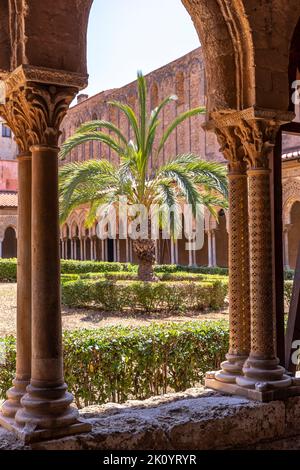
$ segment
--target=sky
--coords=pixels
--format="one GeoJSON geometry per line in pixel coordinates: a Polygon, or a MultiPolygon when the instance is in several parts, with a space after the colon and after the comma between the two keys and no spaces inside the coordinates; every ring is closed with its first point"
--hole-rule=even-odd
{"type": "Polygon", "coordinates": [[[198,37],[190,17],[180,0],[94,0],[89,22],[88,37],[88,68],[90,77],[89,86],[84,92],[90,96],[104,90],[121,87],[135,80],[138,69],[146,74],[186,54],[200,45],[198,37]]]}

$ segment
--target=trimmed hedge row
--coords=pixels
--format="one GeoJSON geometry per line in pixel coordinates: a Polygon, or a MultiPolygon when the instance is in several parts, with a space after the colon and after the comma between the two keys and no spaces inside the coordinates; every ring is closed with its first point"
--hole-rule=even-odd
{"type": "MultiPolygon", "coordinates": [[[[69,280],[71,281],[81,279],[104,280],[104,279],[116,281],[130,281],[138,281],[138,274],[134,272],[108,272],[104,273],[100,272],[99,273],[91,272],[93,273],[77,274],[63,274],[62,277],[63,281],[69,280]]],[[[165,281],[201,281],[205,280],[209,281],[222,280],[227,281],[229,277],[218,275],[211,275],[183,272],[176,272],[172,273],[156,273],[156,275],[160,280],[165,281]]]]}
{"type": "Polygon", "coordinates": [[[128,310],[132,312],[153,312],[157,311],[172,312],[182,312],[186,310],[203,310],[208,308],[216,310],[224,307],[224,303],[228,290],[228,283],[219,281],[207,282],[171,282],[145,283],[138,281],[120,281],[116,282],[107,280],[83,280],[81,279],[77,281],[67,282],[62,285],[62,301],[64,305],[71,307],[95,307],[103,310],[112,312],[128,310]]]}
{"type": "MultiPolygon", "coordinates": [[[[65,332],[63,336],[64,350],[65,378],[70,390],[74,395],[78,407],[109,402],[123,402],[129,399],[144,399],[171,391],[182,391],[203,382],[205,372],[209,370],[217,370],[228,349],[228,324],[224,322],[189,322],[181,324],[154,325],[138,328],[108,327],[93,331],[83,330],[71,332],[65,332]]],[[[9,336],[4,341],[6,356],[0,368],[0,397],[5,399],[5,392],[11,385],[15,370],[15,339],[9,336]]]]}
{"type": "Polygon", "coordinates": [[[0,282],[5,282],[3,283],[10,282],[16,282],[17,276],[17,260],[15,259],[0,259],[0,282]]]}

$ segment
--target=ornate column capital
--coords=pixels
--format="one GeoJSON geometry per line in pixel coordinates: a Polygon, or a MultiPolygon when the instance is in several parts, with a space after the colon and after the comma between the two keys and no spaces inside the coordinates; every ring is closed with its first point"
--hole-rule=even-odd
{"type": "Polygon", "coordinates": [[[247,163],[252,169],[269,167],[268,157],[274,146],[277,133],[281,125],[292,120],[295,113],[283,112],[275,110],[267,110],[252,107],[241,111],[232,110],[218,111],[210,113],[210,120],[205,124],[205,128],[215,132],[221,146],[221,150],[229,164],[229,172],[233,174],[240,174],[246,171],[247,163]]]}
{"type": "Polygon", "coordinates": [[[19,147],[21,152],[28,152],[31,146],[40,145],[53,147],[57,147],[60,134],[59,127],[74,97],[78,91],[86,85],[87,81],[87,77],[82,77],[77,74],[62,71],[29,66],[30,65],[24,65],[19,67],[5,79],[5,85],[6,103],[0,106],[0,113],[14,133],[16,141],[19,147]]]}

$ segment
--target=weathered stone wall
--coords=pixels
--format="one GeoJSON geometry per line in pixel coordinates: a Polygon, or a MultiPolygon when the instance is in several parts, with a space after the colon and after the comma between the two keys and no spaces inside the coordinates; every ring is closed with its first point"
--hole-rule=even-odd
{"type": "MultiPolygon", "coordinates": [[[[286,401],[276,401],[268,403],[253,402],[244,398],[225,396],[209,390],[192,389],[185,392],[152,398],[143,402],[133,401],[123,405],[113,404],[92,407],[81,410],[80,415],[92,425],[92,433],[32,445],[31,449],[40,450],[203,450],[232,449],[300,449],[300,397],[291,398],[286,401]]],[[[0,429],[0,450],[19,449],[25,448],[12,434],[0,429]]]]}
{"type": "MultiPolygon", "coordinates": [[[[178,101],[167,106],[162,116],[162,130],[166,130],[169,124],[175,119],[177,115],[193,107],[206,106],[206,87],[204,66],[201,47],[146,76],[148,87],[148,108],[149,112],[156,107],[158,103],[168,96],[174,94],[178,95],[178,101]]],[[[136,81],[118,89],[105,91],[83,101],[70,109],[62,124],[62,140],[73,134],[81,123],[95,119],[106,119],[119,126],[124,134],[129,137],[128,122],[121,112],[110,106],[107,102],[116,100],[128,103],[137,111],[138,102],[136,81]]],[[[224,160],[219,150],[219,146],[214,134],[205,132],[200,126],[205,120],[205,115],[193,117],[180,125],[178,129],[168,141],[162,156],[162,160],[167,160],[181,153],[193,152],[210,160],[224,160]]],[[[97,143],[83,145],[79,150],[73,150],[70,160],[82,161],[92,157],[96,158],[105,157],[113,161],[117,161],[117,157],[106,146],[97,143]]]]}

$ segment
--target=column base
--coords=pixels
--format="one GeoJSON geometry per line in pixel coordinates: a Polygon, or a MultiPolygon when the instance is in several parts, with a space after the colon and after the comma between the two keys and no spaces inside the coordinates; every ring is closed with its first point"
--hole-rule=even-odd
{"type": "MultiPolygon", "coordinates": [[[[300,396],[300,379],[286,376],[290,385],[279,388],[272,388],[272,384],[258,381],[251,383],[251,388],[239,385],[236,383],[228,383],[220,381],[216,378],[217,372],[209,372],[206,374],[205,387],[227,394],[239,396],[247,398],[251,400],[262,402],[268,402],[276,400],[284,400],[290,397],[296,396],[300,396]]],[[[245,377],[239,377],[240,379],[245,377]]]]}
{"type": "Polygon", "coordinates": [[[15,434],[24,444],[29,444],[43,441],[48,440],[52,440],[61,438],[77,434],[82,434],[90,432],[92,428],[91,424],[87,423],[82,420],[78,419],[75,423],[67,427],[63,427],[51,429],[38,429],[33,425],[27,424],[23,427],[17,424],[14,419],[4,416],[0,413],[0,426],[15,434]]]}
{"type": "Polygon", "coordinates": [[[26,389],[29,384],[29,381],[14,379],[13,383],[13,387],[7,391],[7,400],[2,404],[1,411],[2,415],[10,418],[14,418],[17,412],[21,407],[21,401],[22,397],[26,394],[26,389]]]}
{"type": "Polygon", "coordinates": [[[221,363],[222,370],[216,372],[215,377],[219,381],[227,383],[236,383],[236,378],[242,374],[243,369],[246,359],[247,361],[248,356],[239,356],[231,354],[227,354],[226,357],[227,360],[221,363]]]}

